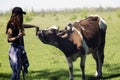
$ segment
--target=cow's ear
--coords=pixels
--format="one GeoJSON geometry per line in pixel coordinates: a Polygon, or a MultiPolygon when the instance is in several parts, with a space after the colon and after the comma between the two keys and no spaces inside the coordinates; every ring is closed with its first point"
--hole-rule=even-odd
{"type": "Polygon", "coordinates": [[[65,30],[70,31],[73,26],[73,23],[69,23],[65,28],[65,30]]]}
{"type": "Polygon", "coordinates": [[[58,26],[56,26],[56,30],[59,31],[60,27],[58,26]]]}
{"type": "Polygon", "coordinates": [[[52,29],[59,30],[59,27],[57,26],[50,26],[52,27],[47,28],[51,30],[52,29]]]}
{"type": "Polygon", "coordinates": [[[57,26],[56,27],[55,31],[58,32],[60,28],[61,27],[57,26]]]}

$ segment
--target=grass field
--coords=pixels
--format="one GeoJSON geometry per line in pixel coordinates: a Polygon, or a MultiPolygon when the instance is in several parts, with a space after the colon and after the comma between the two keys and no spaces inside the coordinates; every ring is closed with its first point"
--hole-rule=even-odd
{"type": "MultiPolygon", "coordinates": [[[[96,14],[104,18],[108,26],[107,29],[106,41],[105,52],[105,61],[103,67],[103,80],[120,80],[120,35],[120,9],[112,11],[101,11],[87,10],[79,11],[81,10],[74,11],[70,11],[64,12],[66,11],[58,12],[52,12],[44,13],[46,12],[36,13],[30,12],[26,15],[24,16],[25,18],[24,23],[27,23],[37,25],[42,29],[43,28],[49,27],[55,25],[57,25],[61,28],[59,29],[63,29],[66,24],[67,26],[67,23],[75,21],[83,18],[87,16],[87,15],[96,14]]],[[[62,52],[58,49],[49,45],[46,45],[41,42],[35,35],[35,29],[26,29],[25,44],[25,46],[29,60],[30,64],[29,70],[29,74],[26,76],[26,80],[69,80],[69,73],[67,63],[65,58],[62,52]]],[[[9,20],[10,16],[10,14],[1,14],[0,17],[0,80],[10,80],[11,73],[11,69],[9,64],[8,55],[9,44],[7,42],[6,37],[7,37],[5,33],[7,21],[9,20]]],[[[85,71],[86,69],[86,74],[87,80],[93,80],[93,79],[95,72],[95,62],[90,54],[89,56],[88,54],[86,62],[86,66],[85,71]]],[[[77,59],[74,63],[74,76],[75,80],[81,80],[81,70],[79,67],[79,65],[80,59],[77,59]]]]}

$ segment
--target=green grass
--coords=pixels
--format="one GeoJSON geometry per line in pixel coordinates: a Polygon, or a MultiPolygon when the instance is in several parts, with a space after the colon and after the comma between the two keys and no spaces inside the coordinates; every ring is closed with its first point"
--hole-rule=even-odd
{"type": "MultiPolygon", "coordinates": [[[[119,10],[105,12],[105,11],[100,12],[92,11],[86,11],[86,10],[82,12],[83,11],[69,12],[58,12],[38,13],[29,13],[23,17],[25,17],[25,19],[24,23],[27,23],[37,25],[42,29],[54,25],[58,25],[62,30],[67,24],[67,23],[76,21],[77,20],[81,19],[87,16],[87,15],[96,14],[101,16],[105,19],[108,26],[107,31],[106,39],[105,54],[105,61],[103,67],[103,79],[106,80],[120,80],[120,57],[119,59],[120,51],[120,28],[119,30],[120,24],[120,20],[119,13],[120,15],[120,10],[118,9],[119,10]]],[[[35,29],[26,29],[25,44],[25,46],[29,60],[30,64],[29,70],[29,74],[26,76],[26,80],[69,80],[69,73],[67,63],[65,58],[62,52],[58,49],[52,46],[43,44],[35,35],[35,29]]],[[[9,44],[7,42],[6,37],[7,37],[5,33],[7,21],[9,20],[10,16],[10,14],[6,14],[4,15],[0,15],[0,80],[10,80],[11,72],[12,72],[9,64],[8,55],[9,44]]],[[[95,62],[91,55],[89,55],[87,56],[86,65],[86,74],[87,80],[93,80],[95,72],[95,62]]],[[[80,80],[81,78],[81,70],[79,67],[80,59],[76,59],[78,60],[74,62],[74,76],[75,80],[80,80]]],[[[21,77],[22,79],[22,74],[21,77]]]]}

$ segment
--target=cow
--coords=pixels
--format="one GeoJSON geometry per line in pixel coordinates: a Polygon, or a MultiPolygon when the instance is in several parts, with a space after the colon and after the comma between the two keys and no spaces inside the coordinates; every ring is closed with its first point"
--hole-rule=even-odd
{"type": "Polygon", "coordinates": [[[104,53],[105,39],[107,26],[105,21],[104,19],[100,17],[95,15],[92,15],[78,21],[76,21],[72,23],[66,24],[68,25],[64,27],[66,28],[62,30],[59,30],[59,28],[55,26],[51,27],[47,29],[41,30],[40,31],[38,27],[36,30],[36,34],[41,41],[46,44],[52,45],[60,49],[64,54],[67,60],[69,68],[70,80],[74,80],[73,71],[73,61],[74,61],[79,57],[81,57],[80,68],[81,66],[82,76],[82,80],[85,80],[85,67],[86,55],[90,53],[92,53],[92,55],[96,62],[96,75],[95,73],[96,78],[101,79],[102,77],[102,66],[104,62],[104,53]]]}

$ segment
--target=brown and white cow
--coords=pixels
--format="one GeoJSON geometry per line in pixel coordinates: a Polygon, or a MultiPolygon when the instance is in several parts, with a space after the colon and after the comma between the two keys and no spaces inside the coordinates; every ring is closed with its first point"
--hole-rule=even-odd
{"type": "Polygon", "coordinates": [[[65,28],[65,30],[60,30],[56,27],[50,27],[50,28],[45,30],[41,30],[37,29],[36,33],[39,38],[43,43],[52,45],[60,49],[64,54],[68,62],[69,69],[70,73],[70,80],[72,80],[74,79],[73,74],[73,61],[74,61],[79,57],[81,57],[80,68],[81,66],[82,74],[82,79],[84,80],[85,78],[85,65],[86,55],[90,53],[92,53],[94,60],[95,58],[96,64],[96,77],[98,78],[102,78],[102,67],[104,60],[104,54],[105,38],[107,26],[105,22],[101,17],[97,16],[90,16],[86,18],[73,23],[69,23],[65,28]]]}

